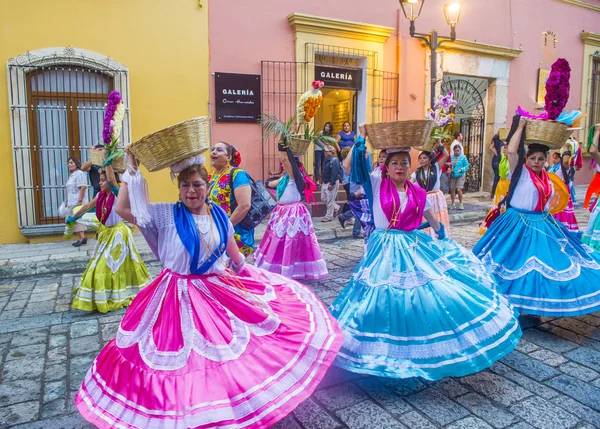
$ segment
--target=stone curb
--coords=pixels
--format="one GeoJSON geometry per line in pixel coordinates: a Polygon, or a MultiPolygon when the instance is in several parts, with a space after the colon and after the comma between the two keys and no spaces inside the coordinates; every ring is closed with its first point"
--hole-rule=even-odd
{"type": "MultiPolygon", "coordinates": [[[[69,258],[55,260],[31,261],[10,265],[0,266],[0,279],[8,279],[38,275],[44,275],[60,273],[65,273],[82,272],[86,267],[89,261],[89,257],[86,252],[83,256],[76,256],[69,258]]],[[[339,238],[350,238],[352,235],[352,227],[344,229],[340,227],[326,230],[316,230],[315,234],[318,240],[333,240],[339,238]]],[[[486,211],[454,213],[450,214],[449,218],[452,223],[457,223],[481,220],[487,215],[486,211]]],[[[152,263],[157,261],[153,253],[149,251],[142,251],[140,254],[145,263],[152,263]]],[[[256,237],[257,244],[262,238],[262,234],[256,237]]]]}

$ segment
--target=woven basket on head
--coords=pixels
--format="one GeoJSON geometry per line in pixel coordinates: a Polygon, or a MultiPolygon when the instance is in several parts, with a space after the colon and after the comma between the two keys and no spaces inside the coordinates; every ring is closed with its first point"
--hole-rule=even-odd
{"type": "Polygon", "coordinates": [[[504,142],[506,142],[510,129],[508,128],[503,127],[498,129],[498,135],[500,140],[504,142]]]}
{"type": "Polygon", "coordinates": [[[167,168],[180,161],[208,150],[210,145],[210,121],[208,117],[196,117],[168,127],[148,135],[130,145],[129,148],[141,164],[142,164],[151,172],[167,168]]]}
{"type": "Polygon", "coordinates": [[[432,129],[435,124],[433,120],[409,120],[405,121],[391,122],[372,124],[368,124],[365,126],[368,136],[373,147],[380,150],[393,148],[406,147],[421,147],[426,146],[429,140],[432,129]]]}
{"type": "MultiPolygon", "coordinates": [[[[90,158],[92,162],[92,164],[97,166],[104,167],[104,158],[102,153],[102,149],[97,149],[91,148],[91,154],[90,158]]],[[[124,156],[119,158],[113,159],[112,166],[114,170],[120,173],[125,171],[125,165],[124,156]]]]}
{"type": "Polygon", "coordinates": [[[311,142],[310,140],[306,140],[302,138],[297,137],[293,137],[289,145],[290,149],[295,156],[300,156],[304,155],[307,151],[309,147],[311,142]]]}
{"type": "Polygon", "coordinates": [[[438,148],[442,140],[441,138],[429,138],[429,139],[425,144],[425,145],[417,147],[413,148],[420,151],[433,152],[434,152],[436,148],[438,148]]]}
{"type": "Polygon", "coordinates": [[[526,136],[525,143],[528,144],[537,143],[545,145],[552,149],[557,149],[562,147],[571,135],[572,131],[568,125],[558,122],[549,120],[533,119],[528,119],[525,131],[526,136]]]}

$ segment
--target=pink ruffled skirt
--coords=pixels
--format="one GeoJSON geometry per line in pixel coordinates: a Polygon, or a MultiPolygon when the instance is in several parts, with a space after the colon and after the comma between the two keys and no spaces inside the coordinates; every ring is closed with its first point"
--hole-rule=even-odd
{"type": "Polygon", "coordinates": [[[100,428],[267,428],[283,418],[312,393],[333,361],[343,341],[343,335],[323,304],[309,289],[294,281],[248,266],[240,277],[228,274],[199,276],[178,274],[165,269],[157,279],[139,293],[125,314],[116,337],[100,353],[87,373],[75,399],[76,406],[85,419],[100,428]]]}
{"type": "Polygon", "coordinates": [[[572,199],[569,200],[567,207],[561,212],[553,215],[555,219],[562,223],[568,230],[573,231],[579,231],[578,223],[575,214],[572,199]]]}
{"type": "MultiPolygon", "coordinates": [[[[431,204],[433,212],[440,223],[444,224],[446,237],[450,238],[450,222],[447,203],[446,199],[444,195],[440,190],[435,191],[427,192],[427,201],[431,204]]],[[[433,228],[427,228],[422,231],[424,232],[433,238],[436,238],[437,236],[433,228]]],[[[424,217],[423,219],[424,223],[426,221],[424,217]]]]}
{"type": "Polygon", "coordinates": [[[311,216],[304,204],[300,203],[278,204],[272,213],[264,236],[255,254],[255,265],[265,270],[295,279],[321,279],[329,274],[317,240],[315,234],[311,216]]]}

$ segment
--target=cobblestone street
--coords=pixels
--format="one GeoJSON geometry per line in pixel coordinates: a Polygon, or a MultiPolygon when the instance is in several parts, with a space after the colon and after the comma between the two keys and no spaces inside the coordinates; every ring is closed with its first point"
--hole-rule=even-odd
{"type": "MultiPolygon", "coordinates": [[[[445,428],[452,429],[475,428],[585,428],[600,427],[600,313],[576,318],[556,319],[521,316],[523,339],[515,351],[487,370],[467,377],[431,382],[414,379],[397,380],[355,375],[335,368],[331,369],[315,394],[275,427],[281,429],[335,429],[445,428]]],[[[40,277],[27,277],[4,281],[0,288],[0,374],[0,426],[24,428],[91,428],[74,409],[73,397],[85,373],[102,346],[114,337],[123,312],[104,315],[70,310],[72,288],[79,280],[79,274],[65,273],[40,277]]],[[[329,279],[308,283],[327,304],[331,303],[346,284],[363,251],[363,240],[337,239],[321,242],[330,272],[329,279]]],[[[452,226],[453,237],[469,248],[477,241],[478,222],[452,226]]],[[[589,212],[577,208],[580,226],[586,226],[589,212]]],[[[154,277],[161,267],[154,261],[147,266],[154,277]]]]}

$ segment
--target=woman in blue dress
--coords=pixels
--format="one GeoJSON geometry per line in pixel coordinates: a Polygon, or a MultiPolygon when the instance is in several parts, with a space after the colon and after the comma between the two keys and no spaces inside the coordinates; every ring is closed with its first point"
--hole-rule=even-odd
{"type": "Polygon", "coordinates": [[[526,120],[516,116],[509,136],[508,159],[512,177],[507,198],[507,211],[498,217],[472,250],[493,271],[498,285],[498,291],[506,296],[516,309],[525,313],[542,316],[563,317],[582,315],[600,310],[600,254],[582,243],[578,234],[570,231],[550,214],[548,210],[554,191],[552,183],[544,169],[549,147],[539,144],[530,144],[525,154],[524,145],[526,120]]]}
{"type": "Polygon", "coordinates": [[[356,139],[356,133],[352,130],[350,122],[344,122],[342,129],[338,134],[338,148],[340,152],[341,157],[341,151],[346,147],[352,147],[356,139]]]}
{"type": "Polygon", "coordinates": [[[364,140],[360,137],[344,165],[372,198],[375,229],[368,242],[365,254],[347,286],[330,307],[346,337],[335,364],[349,371],[393,378],[421,377],[430,380],[436,380],[449,376],[461,376],[482,370],[514,349],[521,336],[517,317],[504,298],[495,292],[492,277],[475,257],[453,241],[444,238],[444,229],[428,205],[426,191],[408,181],[410,166],[410,153],[389,150],[382,175],[367,174],[364,140]],[[419,230],[422,217],[427,219],[441,240],[436,240],[419,230]]]}

